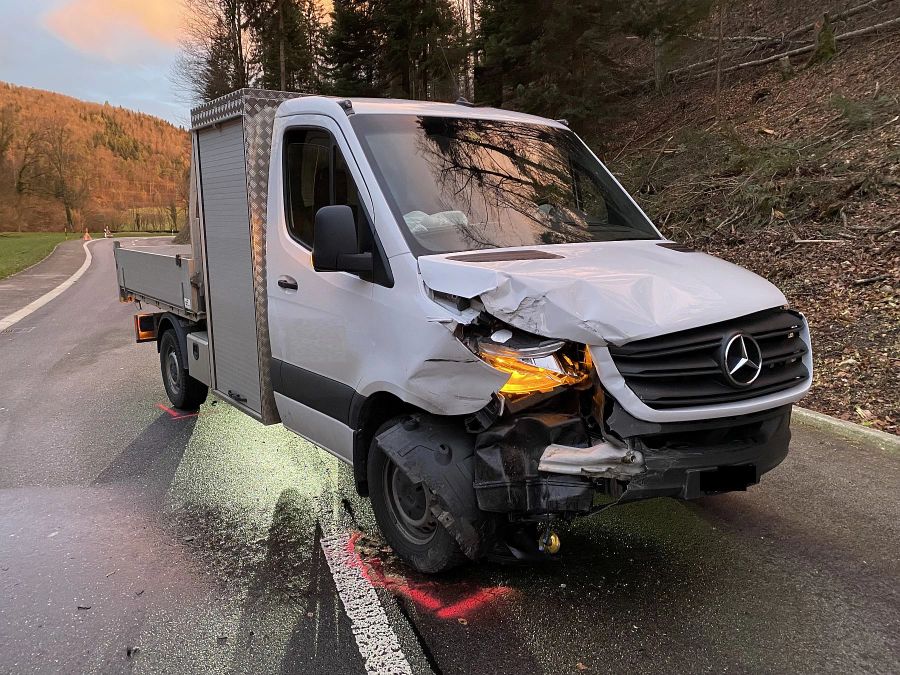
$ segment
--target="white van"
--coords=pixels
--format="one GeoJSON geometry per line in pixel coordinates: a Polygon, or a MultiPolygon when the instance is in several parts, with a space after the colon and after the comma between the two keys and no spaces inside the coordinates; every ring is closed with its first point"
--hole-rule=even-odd
{"type": "Polygon", "coordinates": [[[120,298],[153,306],[135,317],[137,340],[157,342],[166,391],[176,408],[197,408],[211,390],[263,424],[282,424],[353,466],[358,492],[370,496],[379,527],[396,553],[421,572],[441,572],[467,559],[543,557],[559,549],[554,523],[630,501],[663,496],[685,499],[748,488],[783,460],[788,450],[791,406],[807,392],[813,375],[808,324],[773,285],[740,267],[666,240],[594,154],[563,122],[467,104],[331,98],[243,89],[192,111],[191,246],[115,248],[120,298]]]}

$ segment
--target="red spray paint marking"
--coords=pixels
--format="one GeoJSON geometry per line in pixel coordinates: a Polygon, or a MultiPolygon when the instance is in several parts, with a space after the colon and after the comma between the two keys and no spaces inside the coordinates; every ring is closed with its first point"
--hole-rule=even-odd
{"type": "Polygon", "coordinates": [[[161,403],[159,403],[155,406],[159,409],[165,412],[173,419],[184,419],[198,416],[200,412],[190,413],[183,413],[175,410],[166,406],[161,403]]]}
{"type": "Polygon", "coordinates": [[[477,587],[459,597],[459,591],[467,591],[458,585],[429,582],[416,582],[385,572],[380,561],[376,559],[364,561],[356,549],[356,544],[362,533],[357,532],[352,535],[347,544],[347,550],[364,577],[376,588],[382,588],[407,598],[413,602],[421,609],[431,613],[438,618],[449,620],[462,619],[490,604],[511,594],[513,589],[506,586],[499,586],[488,588],[477,587]],[[448,603],[446,595],[455,595],[454,601],[448,603]]]}

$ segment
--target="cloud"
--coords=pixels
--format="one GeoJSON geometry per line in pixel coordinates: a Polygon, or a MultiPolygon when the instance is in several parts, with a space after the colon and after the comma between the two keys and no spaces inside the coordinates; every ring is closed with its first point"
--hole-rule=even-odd
{"type": "Polygon", "coordinates": [[[110,60],[140,61],[149,56],[154,48],[170,51],[178,44],[182,23],[183,9],[181,0],[65,0],[62,4],[42,16],[43,26],[61,40],[84,53],[103,57],[110,60]]]}

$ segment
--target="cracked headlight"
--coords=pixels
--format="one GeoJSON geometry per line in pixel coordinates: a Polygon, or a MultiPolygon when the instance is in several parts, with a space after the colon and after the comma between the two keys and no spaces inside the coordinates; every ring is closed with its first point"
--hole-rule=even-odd
{"type": "Polygon", "coordinates": [[[533,347],[515,348],[492,341],[478,341],[478,354],[487,363],[494,368],[511,376],[500,390],[500,394],[519,395],[551,391],[561,386],[577,384],[584,381],[589,375],[586,371],[561,352],[566,343],[562,341],[547,341],[533,347]]]}

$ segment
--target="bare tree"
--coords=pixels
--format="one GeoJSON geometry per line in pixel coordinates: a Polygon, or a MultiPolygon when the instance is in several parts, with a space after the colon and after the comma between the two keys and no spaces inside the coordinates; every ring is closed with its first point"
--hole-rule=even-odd
{"type": "Polygon", "coordinates": [[[190,171],[189,166],[184,165],[173,173],[174,182],[172,191],[170,194],[168,202],[168,214],[172,231],[179,231],[180,226],[179,219],[180,214],[185,214],[184,219],[185,229],[189,229],[188,214],[190,171]]]}
{"type": "Polygon", "coordinates": [[[75,214],[86,202],[89,192],[84,155],[76,145],[70,129],[64,124],[50,124],[44,135],[43,159],[46,165],[46,181],[43,188],[47,195],[53,197],[64,206],[66,217],[66,231],[75,231],[75,214]]]}
{"type": "Polygon", "coordinates": [[[5,105],[0,110],[0,162],[4,159],[12,144],[17,124],[16,112],[12,105],[5,105]]]}
{"type": "Polygon", "coordinates": [[[278,31],[279,53],[279,68],[280,90],[285,91],[287,87],[286,80],[287,80],[286,67],[285,44],[284,4],[286,0],[278,0],[278,31]]]}
{"type": "Polygon", "coordinates": [[[14,145],[14,168],[15,188],[17,195],[21,196],[37,192],[38,182],[44,177],[44,168],[41,163],[45,137],[45,131],[32,129],[24,133],[14,145]]]}
{"type": "Polygon", "coordinates": [[[12,105],[6,105],[0,108],[0,169],[3,173],[1,177],[3,182],[0,185],[0,195],[12,191],[12,182],[7,178],[15,175],[12,165],[7,162],[8,156],[14,140],[17,123],[17,118],[16,111],[12,105]]]}
{"type": "Polygon", "coordinates": [[[474,75],[476,44],[476,7],[475,0],[454,0],[452,5],[456,18],[459,33],[458,40],[460,44],[464,46],[464,53],[460,61],[460,73],[458,77],[461,81],[461,90],[466,98],[470,100],[474,100],[474,75]]]}
{"type": "Polygon", "coordinates": [[[184,0],[186,21],[180,54],[173,69],[172,78],[175,85],[191,102],[208,101],[231,91],[248,86],[254,78],[249,53],[247,0],[184,0]]]}
{"type": "Polygon", "coordinates": [[[721,119],[721,93],[722,77],[723,39],[724,35],[723,30],[724,15],[726,10],[726,0],[719,0],[718,7],[718,34],[716,64],[715,98],[716,102],[716,115],[717,119],[721,119]]]}

